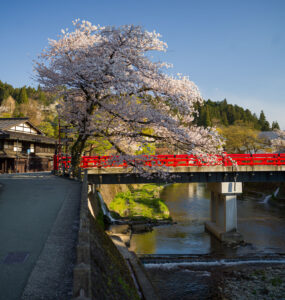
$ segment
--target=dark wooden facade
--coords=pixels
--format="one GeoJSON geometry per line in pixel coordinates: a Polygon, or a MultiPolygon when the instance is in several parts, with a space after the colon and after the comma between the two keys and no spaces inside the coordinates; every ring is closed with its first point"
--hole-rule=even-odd
{"type": "Polygon", "coordinates": [[[0,118],[0,173],[21,173],[25,172],[48,171],[53,169],[53,156],[55,152],[56,140],[45,136],[42,132],[29,122],[27,118],[0,118]]]}

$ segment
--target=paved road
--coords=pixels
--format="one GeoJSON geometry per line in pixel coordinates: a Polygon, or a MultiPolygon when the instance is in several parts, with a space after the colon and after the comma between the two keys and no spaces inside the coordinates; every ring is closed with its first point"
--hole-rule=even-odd
{"type": "Polygon", "coordinates": [[[31,174],[0,175],[0,296],[0,300],[7,300],[20,299],[25,287],[28,283],[25,299],[61,299],[69,297],[58,292],[56,297],[48,294],[50,289],[65,289],[64,293],[71,293],[66,291],[66,287],[62,287],[63,281],[68,281],[67,285],[71,286],[70,280],[64,276],[70,277],[71,270],[70,266],[74,257],[74,246],[76,238],[76,230],[78,223],[78,215],[80,196],[80,183],[66,179],[56,177],[47,173],[31,174]],[[58,274],[53,274],[54,265],[58,268],[58,274]],[[46,283],[46,297],[45,290],[41,285],[46,283]],[[47,277],[51,279],[51,285],[47,281],[47,277]],[[41,298],[37,297],[40,291],[41,298]]]}

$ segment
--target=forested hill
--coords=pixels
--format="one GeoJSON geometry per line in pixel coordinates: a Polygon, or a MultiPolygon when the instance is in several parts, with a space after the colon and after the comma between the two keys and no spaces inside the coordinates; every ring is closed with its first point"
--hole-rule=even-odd
{"type": "Polygon", "coordinates": [[[199,114],[195,119],[196,124],[200,126],[217,126],[217,127],[241,124],[241,123],[257,130],[266,131],[276,129],[280,129],[277,120],[271,124],[267,121],[263,110],[258,117],[255,113],[252,113],[249,109],[245,109],[237,105],[228,104],[226,98],[222,101],[215,102],[210,100],[205,101],[205,105],[197,107],[199,114]]]}
{"type": "Polygon", "coordinates": [[[11,97],[19,104],[23,104],[28,102],[28,99],[33,99],[39,101],[42,105],[47,105],[53,102],[53,96],[49,95],[41,90],[40,86],[39,85],[36,89],[32,87],[28,87],[24,86],[20,88],[15,88],[11,85],[6,83],[3,83],[0,79],[0,105],[5,100],[11,97]]]}

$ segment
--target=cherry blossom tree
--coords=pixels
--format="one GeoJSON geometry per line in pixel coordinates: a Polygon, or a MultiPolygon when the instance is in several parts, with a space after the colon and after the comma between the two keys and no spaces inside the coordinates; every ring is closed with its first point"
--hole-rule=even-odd
{"type": "Polygon", "coordinates": [[[276,129],[276,130],[273,131],[277,134],[277,138],[272,140],[272,144],[274,148],[278,151],[282,151],[283,150],[284,152],[285,146],[285,131],[276,129]]]}
{"type": "Polygon", "coordinates": [[[75,169],[78,164],[87,140],[91,137],[98,137],[106,139],[123,158],[131,161],[136,149],[150,143],[163,142],[187,153],[191,152],[198,154],[217,152],[221,147],[221,143],[217,133],[209,128],[198,127],[193,124],[193,116],[196,112],[194,104],[203,102],[197,87],[189,78],[180,74],[172,77],[165,72],[171,65],[161,62],[153,62],[151,58],[152,51],[166,51],[167,45],[161,39],[160,33],[144,31],[140,26],[128,25],[113,27],[94,26],[90,22],[77,20],[73,21],[74,31],[62,30],[58,40],[49,40],[49,45],[42,53],[36,63],[35,68],[37,80],[44,88],[58,93],[63,98],[60,112],[67,122],[78,129],[78,136],[72,148],[72,164],[75,169]]]}

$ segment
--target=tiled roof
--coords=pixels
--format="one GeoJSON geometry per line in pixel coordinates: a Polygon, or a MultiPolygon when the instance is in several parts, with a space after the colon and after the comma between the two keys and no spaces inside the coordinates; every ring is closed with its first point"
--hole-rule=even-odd
{"type": "Polygon", "coordinates": [[[27,121],[30,119],[26,118],[0,118],[0,129],[4,130],[8,130],[9,129],[12,127],[17,125],[23,123],[23,121],[27,121]]]}

